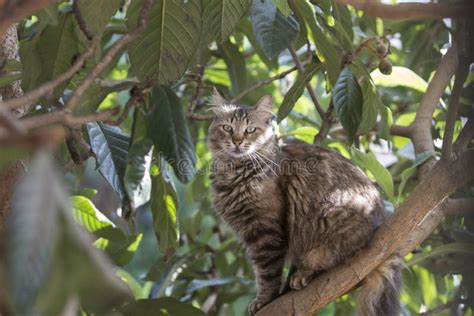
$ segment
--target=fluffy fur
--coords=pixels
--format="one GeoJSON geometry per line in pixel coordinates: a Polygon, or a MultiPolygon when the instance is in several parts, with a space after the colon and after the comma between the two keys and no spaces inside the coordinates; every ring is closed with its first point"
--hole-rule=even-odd
{"type": "MultiPolygon", "coordinates": [[[[212,99],[216,118],[210,126],[209,146],[213,154],[213,171],[212,175],[213,203],[222,219],[229,224],[244,244],[253,264],[257,286],[257,296],[248,309],[253,314],[280,294],[282,268],[286,258],[297,268],[289,281],[289,286],[296,291],[303,288],[318,274],[341,263],[367,244],[375,231],[385,220],[383,202],[379,192],[363,172],[335,151],[297,141],[279,144],[273,128],[271,111],[272,103],[271,96],[265,96],[252,108],[228,104],[216,91],[212,99]]],[[[390,316],[398,314],[400,279],[399,259],[394,257],[373,271],[364,281],[364,286],[359,298],[359,314],[365,316],[386,315],[390,316]]]]}

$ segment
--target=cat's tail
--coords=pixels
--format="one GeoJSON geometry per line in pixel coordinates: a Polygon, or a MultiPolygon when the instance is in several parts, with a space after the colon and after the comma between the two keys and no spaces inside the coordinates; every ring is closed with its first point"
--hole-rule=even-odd
{"type": "Polygon", "coordinates": [[[359,295],[358,302],[358,316],[399,316],[400,303],[399,300],[401,285],[401,273],[402,259],[397,255],[393,255],[386,261],[381,264],[364,279],[363,286],[359,295]]]}

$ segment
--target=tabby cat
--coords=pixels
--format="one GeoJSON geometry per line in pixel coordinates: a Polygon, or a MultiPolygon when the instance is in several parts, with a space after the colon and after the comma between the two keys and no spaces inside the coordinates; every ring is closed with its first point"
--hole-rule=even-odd
{"type": "MultiPolygon", "coordinates": [[[[280,145],[274,131],[271,95],[266,95],[253,107],[231,105],[215,90],[211,100],[216,116],[209,129],[209,146],[213,154],[212,183],[213,203],[219,215],[235,232],[244,245],[253,264],[257,287],[257,296],[248,308],[252,315],[279,295],[283,268],[286,258],[297,269],[289,280],[290,288],[296,290],[303,288],[318,274],[341,263],[366,245],[385,218],[383,202],[379,192],[363,172],[335,151],[297,141],[290,141],[280,145]]],[[[358,302],[359,316],[389,316],[398,314],[399,306],[400,274],[399,258],[393,257],[384,263],[366,277],[358,302]]]]}

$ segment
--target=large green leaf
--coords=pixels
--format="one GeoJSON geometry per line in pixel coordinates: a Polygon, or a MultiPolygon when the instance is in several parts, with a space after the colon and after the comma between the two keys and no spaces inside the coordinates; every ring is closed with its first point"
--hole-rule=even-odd
{"type": "Polygon", "coordinates": [[[253,0],[251,7],[250,14],[254,33],[257,40],[267,58],[271,59],[275,58],[295,40],[299,29],[299,24],[292,16],[285,17],[277,8],[271,0],[253,0]]]}
{"type": "Polygon", "coordinates": [[[203,14],[203,24],[208,27],[211,34],[212,39],[216,40],[217,43],[221,43],[226,40],[240,21],[247,13],[251,3],[251,0],[209,0],[205,7],[203,14]]]}
{"type": "MultiPolygon", "coordinates": [[[[141,79],[153,78],[158,80],[160,84],[169,84],[180,78],[184,73],[198,46],[201,29],[201,1],[197,0],[182,1],[170,0],[156,1],[149,15],[148,25],[143,33],[129,47],[129,53],[131,64],[131,72],[141,79]]],[[[127,24],[130,29],[134,29],[144,1],[140,0],[132,1],[127,13],[127,24]]]]}
{"type": "Polygon", "coordinates": [[[98,219],[97,213],[98,211],[92,202],[87,198],[83,196],[72,196],[71,201],[74,219],[82,226],[86,228],[89,232],[93,233],[103,228],[112,226],[109,222],[102,221],[98,219]]]}
{"type": "MultiPolygon", "coordinates": [[[[21,42],[20,53],[23,64],[23,70],[22,87],[28,91],[41,84],[54,78],[68,70],[71,66],[74,58],[78,53],[78,39],[75,31],[74,16],[71,14],[64,13],[59,16],[57,25],[48,25],[41,30],[39,34],[36,35],[32,41],[21,42]]],[[[66,86],[67,82],[60,84],[54,91],[58,97],[60,93],[66,86]]]]}
{"type": "Polygon", "coordinates": [[[277,118],[278,123],[282,121],[292,110],[296,102],[302,95],[307,85],[311,80],[316,73],[322,68],[322,64],[317,64],[315,63],[308,66],[303,73],[304,74],[299,74],[297,78],[292,86],[285,95],[284,99],[278,111],[277,118]]]}
{"type": "Polygon", "coordinates": [[[421,92],[425,92],[427,88],[428,84],[427,82],[412,70],[408,68],[399,66],[393,66],[391,75],[384,75],[377,69],[372,72],[371,76],[376,85],[388,87],[395,87],[400,86],[410,88],[421,92]]]}
{"type": "Polygon", "coordinates": [[[99,0],[91,1],[83,0],[79,2],[79,6],[83,17],[87,25],[94,34],[101,34],[108,22],[111,16],[115,14],[122,4],[122,0],[99,0]]]}
{"type": "Polygon", "coordinates": [[[134,120],[132,131],[132,137],[130,149],[128,155],[127,165],[125,171],[124,179],[126,191],[134,208],[138,207],[149,201],[151,188],[151,179],[149,174],[152,158],[152,141],[148,136],[145,117],[143,115],[140,111],[135,111],[134,120]]]}
{"type": "Polygon", "coordinates": [[[15,312],[24,315],[31,314],[31,309],[35,300],[46,280],[55,247],[58,241],[58,225],[57,216],[62,203],[58,201],[58,191],[61,190],[53,164],[51,156],[43,151],[33,157],[28,173],[19,183],[12,198],[11,211],[7,221],[6,242],[6,264],[7,290],[15,312]],[[48,183],[44,184],[47,178],[48,183]]]}
{"type": "Polygon", "coordinates": [[[99,165],[99,171],[116,192],[118,193],[121,199],[126,198],[123,180],[126,167],[130,138],[119,127],[111,126],[101,123],[93,123],[88,123],[87,128],[91,149],[95,155],[96,158],[99,165]]]}
{"type": "Polygon", "coordinates": [[[280,12],[286,17],[290,15],[291,14],[291,10],[288,0],[273,0],[274,3],[280,12]]]}
{"type": "Polygon", "coordinates": [[[361,89],[350,67],[345,67],[342,71],[332,91],[333,101],[337,114],[342,125],[348,134],[349,141],[351,144],[354,140],[362,117],[363,97],[361,89]]]}
{"type": "Polygon", "coordinates": [[[180,181],[185,182],[189,182],[195,173],[195,166],[196,160],[194,147],[180,100],[172,90],[164,86],[157,85],[153,89],[150,101],[150,111],[147,116],[148,135],[153,141],[156,151],[162,155],[171,165],[180,181]]]}
{"type": "Polygon", "coordinates": [[[153,165],[152,172],[152,184],[151,207],[155,232],[158,240],[160,248],[165,254],[165,259],[167,260],[173,256],[179,240],[179,234],[177,217],[178,207],[178,199],[173,181],[164,161],[155,155],[156,160],[159,164],[153,165]]]}
{"type": "Polygon", "coordinates": [[[164,316],[175,315],[198,316],[204,316],[205,313],[189,304],[186,304],[175,298],[169,297],[163,297],[165,298],[153,299],[146,299],[138,300],[127,305],[121,308],[120,311],[125,316],[134,316],[138,315],[143,316],[164,316]]]}
{"type": "Polygon", "coordinates": [[[351,156],[352,158],[358,166],[369,171],[373,176],[385,194],[387,198],[390,202],[395,203],[393,180],[391,175],[389,171],[378,162],[374,155],[370,153],[368,154],[362,152],[352,147],[351,150],[351,156]]]}
{"type": "Polygon", "coordinates": [[[132,259],[135,252],[142,239],[142,233],[135,236],[129,236],[119,229],[112,226],[111,222],[104,220],[100,220],[98,216],[99,212],[91,201],[87,198],[83,196],[73,196],[71,199],[74,219],[89,232],[94,234],[97,239],[95,243],[95,246],[106,251],[110,258],[118,265],[125,265],[132,259]]]}
{"type": "Polygon", "coordinates": [[[247,78],[247,69],[244,56],[240,51],[238,45],[233,44],[229,41],[227,41],[220,45],[219,46],[219,50],[221,53],[231,80],[233,94],[237,94],[241,92],[246,86],[247,78]]]}
{"type": "Polygon", "coordinates": [[[308,26],[313,39],[314,44],[320,57],[322,58],[327,70],[329,81],[331,85],[335,84],[338,78],[341,66],[341,55],[340,53],[329,39],[324,30],[320,27],[316,21],[315,14],[312,6],[305,1],[295,1],[295,7],[297,10],[297,14],[302,17],[308,26]]]}

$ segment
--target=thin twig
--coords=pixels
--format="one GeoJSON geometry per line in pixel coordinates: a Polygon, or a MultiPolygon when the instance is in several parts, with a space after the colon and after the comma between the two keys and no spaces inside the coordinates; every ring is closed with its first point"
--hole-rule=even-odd
{"type": "Polygon", "coordinates": [[[329,133],[330,130],[332,125],[332,120],[333,122],[331,115],[334,108],[334,106],[332,100],[331,101],[327,110],[324,114],[322,118],[322,122],[321,125],[320,130],[317,135],[315,135],[313,142],[315,144],[320,145],[326,138],[329,133]]]}
{"type": "Polygon", "coordinates": [[[263,86],[271,83],[274,81],[281,79],[285,77],[289,74],[293,72],[299,68],[295,66],[285,71],[266,79],[257,82],[248,88],[243,91],[228,102],[232,104],[237,102],[253,91],[263,86]]]}
{"type": "Polygon", "coordinates": [[[100,40],[98,37],[95,37],[86,51],[79,56],[71,67],[65,72],[52,80],[45,83],[20,97],[16,98],[10,99],[4,102],[0,102],[0,107],[8,109],[14,109],[32,105],[38,101],[41,98],[52,92],[52,90],[75,75],[83,66],[85,62],[94,52],[100,40]]]}
{"type": "Polygon", "coordinates": [[[106,123],[110,125],[118,126],[119,125],[127,118],[132,107],[133,107],[139,102],[143,100],[143,90],[137,87],[134,87],[130,92],[131,95],[124,108],[124,109],[121,114],[117,120],[108,120],[106,123]]]}
{"type": "MultiPolygon", "coordinates": [[[[310,83],[309,82],[306,86],[308,92],[315,106],[315,107],[321,118],[324,118],[325,113],[318,101],[313,89],[312,88],[310,83]]],[[[304,70],[303,66],[299,58],[293,45],[291,43],[288,48],[295,64],[300,74],[303,74],[304,70]]]]}
{"type": "Polygon", "coordinates": [[[74,0],[73,3],[73,11],[79,26],[81,30],[84,34],[88,40],[92,40],[94,36],[94,35],[85,21],[82,14],[80,10],[79,3],[80,0],[74,0]]]}
{"type": "Polygon", "coordinates": [[[88,88],[109,64],[117,53],[124,47],[135,39],[145,28],[148,14],[155,0],[145,0],[138,20],[137,27],[131,32],[124,35],[109,49],[84,80],[76,89],[66,104],[65,109],[72,112],[82,96],[88,88]]]}
{"type": "Polygon", "coordinates": [[[462,129],[454,145],[454,150],[459,153],[460,152],[464,150],[468,145],[471,140],[474,136],[474,112],[473,112],[462,129]]]}
{"type": "Polygon", "coordinates": [[[72,127],[77,127],[90,122],[100,121],[104,121],[119,113],[121,108],[116,107],[111,109],[87,115],[81,116],[74,116],[66,111],[58,111],[50,113],[45,114],[40,116],[35,116],[27,118],[20,120],[23,126],[28,130],[54,124],[60,123],[67,126],[72,127]]]}

